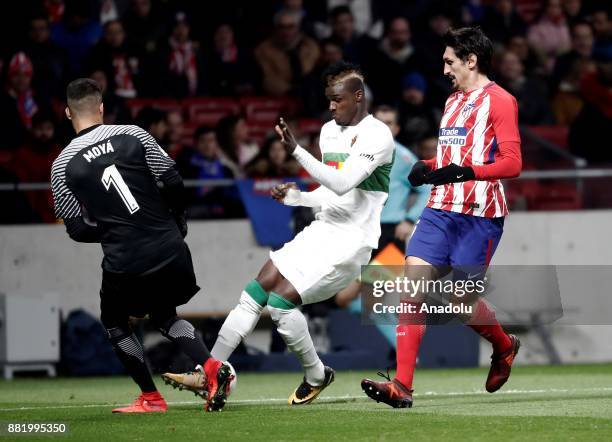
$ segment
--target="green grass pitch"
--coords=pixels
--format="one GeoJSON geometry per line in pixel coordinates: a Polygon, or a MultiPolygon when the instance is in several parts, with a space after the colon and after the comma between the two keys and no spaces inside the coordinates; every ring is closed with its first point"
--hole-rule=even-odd
{"type": "MultiPolygon", "coordinates": [[[[130,440],[155,441],[165,440],[182,441],[200,440],[213,441],[255,440],[275,441],[318,440],[377,440],[381,441],[426,440],[521,440],[555,441],[562,440],[612,440],[612,365],[580,365],[553,367],[516,367],[508,384],[494,395],[483,392],[486,369],[417,370],[414,408],[399,410],[369,400],[360,390],[360,379],[365,376],[376,376],[374,372],[338,372],[334,383],[313,404],[302,407],[288,407],[286,399],[302,378],[299,373],[265,374],[238,373],[237,390],[221,413],[204,413],[199,399],[187,392],[173,390],[158,379],[159,389],[169,402],[169,412],[164,415],[114,415],[110,412],[113,405],[129,403],[137,393],[135,385],[126,377],[77,379],[18,379],[11,382],[0,381],[0,422],[66,422],[70,433],[57,439],[85,441],[130,440]]],[[[0,441],[35,439],[23,436],[13,437],[0,434],[0,441]]]]}

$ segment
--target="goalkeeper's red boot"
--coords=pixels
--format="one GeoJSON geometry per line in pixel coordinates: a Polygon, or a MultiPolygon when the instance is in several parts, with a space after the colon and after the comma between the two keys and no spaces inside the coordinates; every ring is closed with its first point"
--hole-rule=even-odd
{"type": "Polygon", "coordinates": [[[229,364],[212,358],[209,358],[204,365],[204,370],[206,377],[207,402],[205,406],[206,411],[220,411],[225,405],[228,396],[230,392],[230,384],[234,377],[232,370],[229,364]]]}
{"type": "Polygon", "coordinates": [[[377,382],[367,378],[362,380],[361,385],[362,389],[369,397],[377,402],[382,402],[395,408],[411,408],[413,403],[412,396],[413,390],[406,387],[397,379],[390,379],[390,377],[378,372],[379,375],[386,378],[387,382],[377,382]]]}
{"type": "Polygon", "coordinates": [[[520,340],[514,335],[510,334],[509,337],[512,343],[511,347],[506,351],[502,353],[493,353],[490,370],[486,382],[486,390],[491,393],[495,392],[503,386],[510,376],[512,364],[520,348],[520,340]]]}
{"type": "Polygon", "coordinates": [[[112,410],[113,413],[165,413],[167,410],[167,405],[164,399],[158,391],[154,391],[156,392],[142,393],[130,406],[117,408],[112,410]]]}

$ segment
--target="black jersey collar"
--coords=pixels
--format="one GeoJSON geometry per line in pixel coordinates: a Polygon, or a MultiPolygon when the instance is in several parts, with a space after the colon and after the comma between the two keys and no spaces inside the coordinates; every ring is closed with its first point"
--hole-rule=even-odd
{"type": "Polygon", "coordinates": [[[93,130],[102,125],[103,124],[96,124],[80,131],[75,137],[76,138],[86,134],[87,133],[91,132],[93,130]]]}

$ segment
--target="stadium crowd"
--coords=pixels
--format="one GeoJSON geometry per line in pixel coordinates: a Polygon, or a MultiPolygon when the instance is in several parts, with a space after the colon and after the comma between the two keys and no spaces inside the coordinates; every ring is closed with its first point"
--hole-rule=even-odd
{"type": "MultiPolygon", "coordinates": [[[[51,162],[74,134],[63,115],[65,86],[72,79],[87,75],[103,86],[106,124],[137,124],[152,134],[176,161],[183,176],[190,179],[305,176],[296,161],[288,157],[273,134],[273,122],[282,112],[305,145],[315,145],[321,122],[327,119],[327,102],[322,93],[320,77],[325,67],[341,59],[360,64],[366,76],[370,105],[390,105],[400,112],[400,141],[416,152],[425,152],[435,134],[451,83],[442,75],[443,34],[451,27],[478,23],[497,46],[492,78],[518,99],[520,124],[568,126],[570,151],[594,164],[612,162],[610,150],[601,148],[600,138],[612,122],[612,19],[609,1],[573,0],[350,1],[329,0],[225,1],[222,5],[199,1],[109,0],[23,0],[11,14],[3,14],[0,49],[2,140],[0,147],[0,182],[48,182],[51,162]]],[[[192,216],[201,218],[242,216],[243,210],[235,188],[192,188],[192,216]]],[[[18,207],[0,216],[0,222],[54,221],[48,194],[41,192],[0,193],[5,206],[18,207]]]]}

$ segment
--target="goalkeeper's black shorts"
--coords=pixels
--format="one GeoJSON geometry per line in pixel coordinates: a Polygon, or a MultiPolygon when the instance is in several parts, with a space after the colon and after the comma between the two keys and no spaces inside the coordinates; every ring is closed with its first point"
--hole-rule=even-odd
{"type": "Polygon", "coordinates": [[[143,317],[147,314],[167,310],[186,303],[201,289],[197,284],[190,252],[185,243],[185,248],[167,264],[158,270],[142,275],[138,275],[123,273],[116,273],[103,270],[102,286],[100,291],[102,319],[109,318],[143,317]]]}

